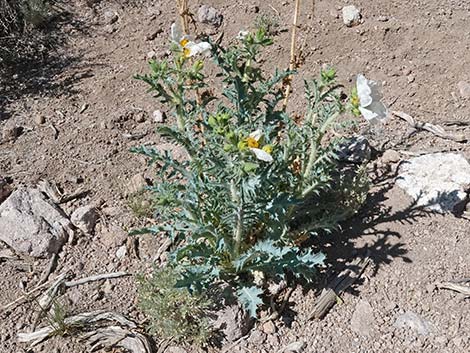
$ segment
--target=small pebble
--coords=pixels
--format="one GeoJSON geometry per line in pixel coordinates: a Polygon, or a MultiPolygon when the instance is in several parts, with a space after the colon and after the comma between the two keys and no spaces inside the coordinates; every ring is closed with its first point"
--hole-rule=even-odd
{"type": "Polygon", "coordinates": [[[44,115],[36,115],[35,118],[35,122],[37,125],[41,125],[45,123],[46,121],[46,119],[44,115]]]}
{"type": "Polygon", "coordinates": [[[262,326],[262,330],[267,334],[274,334],[276,332],[276,328],[275,324],[271,321],[266,321],[262,326]]]}
{"type": "Polygon", "coordinates": [[[460,94],[463,98],[470,98],[470,84],[469,82],[461,81],[459,82],[458,82],[457,86],[459,90],[460,94]]]}
{"type": "Polygon", "coordinates": [[[116,252],[116,257],[119,259],[123,259],[127,254],[127,249],[126,245],[123,245],[119,247],[116,252]]]}
{"type": "Polygon", "coordinates": [[[343,22],[346,26],[351,27],[360,24],[361,20],[361,15],[359,10],[353,5],[348,5],[350,6],[344,6],[342,10],[343,22]]]}
{"type": "Polygon", "coordinates": [[[156,123],[163,123],[165,119],[165,117],[163,113],[159,110],[155,110],[152,115],[153,117],[153,121],[156,123]]]}

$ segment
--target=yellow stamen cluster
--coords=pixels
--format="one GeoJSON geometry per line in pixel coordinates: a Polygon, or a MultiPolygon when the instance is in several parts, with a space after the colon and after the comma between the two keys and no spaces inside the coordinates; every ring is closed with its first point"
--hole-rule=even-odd
{"type": "Polygon", "coordinates": [[[358,107],[360,103],[359,98],[358,96],[352,96],[351,99],[351,105],[354,107],[358,107]]]}
{"type": "Polygon", "coordinates": [[[250,136],[246,138],[246,142],[248,147],[251,148],[259,148],[259,142],[254,138],[250,136]]]}
{"type": "Polygon", "coordinates": [[[273,150],[273,147],[270,145],[267,145],[263,146],[262,150],[269,154],[271,154],[273,150]]]}

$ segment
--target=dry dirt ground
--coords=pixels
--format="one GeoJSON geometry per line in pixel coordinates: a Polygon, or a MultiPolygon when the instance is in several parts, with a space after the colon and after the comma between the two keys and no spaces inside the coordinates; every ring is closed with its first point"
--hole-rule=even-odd
{"type": "MultiPolygon", "coordinates": [[[[52,180],[69,193],[82,186],[90,192],[86,197],[67,203],[64,210],[71,213],[78,205],[100,203],[101,217],[95,233],[80,238],[76,245],[67,245],[60,254],[54,275],[69,270],[77,277],[112,271],[146,272],[163,239],[142,236],[135,242],[127,240],[126,231],[150,221],[136,218],[129,209],[126,197],[133,176],[141,172],[151,180],[152,174],[144,159],[129,152],[129,148],[143,144],[162,144],[155,132],[151,114],[156,109],[165,109],[147,93],[144,84],[131,78],[134,74],[147,72],[147,54],[153,50],[158,58],[166,56],[170,25],[176,17],[173,1],[82,1],[68,3],[72,16],[57,26],[67,40],[45,63],[20,67],[1,82],[8,83],[0,87],[0,131],[20,125],[24,130],[18,137],[0,143],[0,176],[7,177],[12,186],[33,185],[40,179],[52,180]],[[127,242],[130,249],[124,257],[118,258],[115,250],[127,242]],[[118,13],[117,21],[109,25],[108,9],[118,13]],[[140,257],[130,250],[137,247],[140,257]]],[[[438,215],[410,210],[411,200],[395,186],[391,177],[372,189],[367,204],[350,224],[345,224],[340,232],[323,241],[332,267],[340,269],[343,263],[369,250],[372,262],[360,280],[342,296],[342,303],[335,306],[323,320],[306,320],[319,292],[297,290],[293,294],[285,317],[271,325],[256,325],[250,336],[230,348],[230,352],[278,352],[291,342],[304,342],[304,352],[443,352],[470,352],[470,302],[457,292],[435,289],[434,283],[470,277],[470,249],[469,220],[450,214],[438,215]],[[395,328],[392,323],[406,311],[414,312],[431,325],[430,334],[420,335],[413,330],[395,328]]],[[[359,72],[383,83],[386,102],[395,110],[402,110],[423,121],[441,124],[448,121],[466,122],[470,113],[470,100],[461,97],[457,81],[470,81],[470,3],[452,0],[375,1],[357,0],[352,3],[362,9],[363,23],[350,29],[342,23],[341,8],[351,2],[316,0],[314,17],[311,1],[303,1],[300,34],[304,61],[295,85],[300,87],[301,78],[317,74],[322,64],[330,64],[337,68],[340,81],[350,86],[359,72]]],[[[204,3],[219,9],[224,17],[222,27],[199,26],[199,30],[214,35],[224,31],[224,42],[231,42],[239,30],[249,28],[260,13],[278,17],[280,30],[266,58],[270,66],[288,67],[289,27],[293,13],[294,1],[273,0],[269,1],[190,1],[192,11],[204,3]]],[[[98,309],[114,310],[141,322],[145,319],[137,308],[135,286],[132,277],[76,287],[61,298],[69,314],[98,309]]],[[[88,348],[72,336],[54,338],[34,348],[17,342],[16,333],[29,330],[39,311],[34,301],[0,315],[0,353],[33,352],[85,352],[88,348]]],[[[379,147],[407,151],[458,151],[468,158],[470,154],[469,144],[443,140],[423,131],[408,137],[405,123],[392,118],[376,138],[379,147]]],[[[0,263],[0,304],[5,305],[32,288],[48,265],[48,260],[23,259],[19,261],[7,260],[0,263]]],[[[292,98],[289,110],[296,111],[301,105],[302,93],[292,98]]],[[[321,280],[327,282],[328,270],[321,280]]]]}

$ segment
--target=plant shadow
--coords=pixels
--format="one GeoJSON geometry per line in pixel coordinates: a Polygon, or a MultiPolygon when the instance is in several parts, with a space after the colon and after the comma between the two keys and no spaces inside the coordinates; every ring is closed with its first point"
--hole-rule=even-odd
{"type": "MultiPolygon", "coordinates": [[[[369,276],[375,276],[381,267],[389,264],[398,259],[409,263],[413,261],[407,255],[408,251],[399,231],[392,229],[388,226],[394,223],[407,224],[412,224],[423,218],[442,214],[429,207],[436,204],[443,205],[450,199],[454,199],[452,193],[441,193],[431,200],[424,206],[419,203],[421,195],[404,207],[388,206],[389,192],[394,188],[397,177],[398,166],[394,173],[385,177],[377,177],[372,182],[372,187],[362,208],[351,218],[341,223],[340,229],[331,233],[315,237],[313,241],[315,248],[323,252],[326,256],[326,267],[320,270],[316,280],[303,288],[304,294],[311,290],[317,299],[322,291],[332,289],[338,296],[338,283],[353,283],[342,291],[357,296],[360,292],[361,286],[364,282],[364,277],[356,276],[363,269],[354,264],[354,260],[360,258],[369,258],[369,266],[373,268],[369,276]]],[[[283,315],[283,320],[286,324],[292,322],[298,314],[293,306],[289,304],[289,308],[283,315]]],[[[453,214],[459,216],[458,212],[453,214]]]]}
{"type": "Polygon", "coordinates": [[[61,96],[77,93],[73,85],[82,79],[93,76],[91,69],[88,65],[85,69],[77,67],[82,60],[83,54],[71,54],[67,52],[67,46],[72,36],[89,34],[90,26],[80,19],[69,9],[61,9],[61,11],[52,17],[41,28],[31,29],[21,34],[17,33],[7,37],[0,38],[0,121],[5,120],[10,117],[9,107],[12,103],[25,96],[61,96]],[[76,72],[71,74],[67,73],[67,77],[61,77],[65,70],[72,67],[77,68],[76,72]]]}

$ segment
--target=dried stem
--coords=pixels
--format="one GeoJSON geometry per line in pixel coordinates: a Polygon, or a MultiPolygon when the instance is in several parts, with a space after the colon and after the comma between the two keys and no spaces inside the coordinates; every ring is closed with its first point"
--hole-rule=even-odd
{"type": "Polygon", "coordinates": [[[184,34],[189,34],[188,17],[189,13],[187,0],[176,0],[181,24],[181,27],[184,34]]]}
{"type": "MultiPolygon", "coordinates": [[[[178,9],[179,10],[179,14],[182,30],[184,34],[189,35],[189,22],[190,16],[188,4],[188,0],[176,0],[178,9]]],[[[198,89],[196,87],[195,93],[195,97],[197,105],[201,106],[202,102],[201,95],[198,89]]],[[[202,123],[203,117],[201,112],[199,116],[200,123],[199,128],[202,134],[204,131],[204,127],[202,123]]],[[[203,145],[205,144],[205,140],[203,138],[203,145]]]]}
{"type": "MultiPolygon", "coordinates": [[[[295,9],[294,16],[291,33],[291,40],[290,57],[289,70],[292,71],[296,68],[297,57],[296,56],[296,46],[297,32],[298,22],[300,10],[300,6],[301,0],[295,0],[295,9]]],[[[292,74],[287,79],[287,84],[285,90],[283,105],[283,110],[285,110],[287,106],[288,100],[290,94],[292,83],[292,74]]]]}

